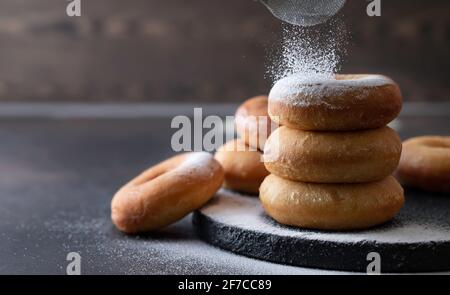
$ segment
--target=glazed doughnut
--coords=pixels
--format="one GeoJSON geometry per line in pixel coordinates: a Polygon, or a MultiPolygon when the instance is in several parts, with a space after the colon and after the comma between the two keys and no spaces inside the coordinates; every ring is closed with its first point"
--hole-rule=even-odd
{"type": "Polygon", "coordinates": [[[173,223],[204,204],[211,198],[220,187],[223,181],[224,173],[222,167],[210,154],[203,152],[197,153],[186,153],[171,158],[148,169],[121,188],[114,196],[111,203],[111,217],[113,222],[120,231],[130,234],[158,229],[173,223]]]}
{"type": "Polygon", "coordinates": [[[241,138],[227,143],[218,150],[215,156],[216,160],[222,165],[225,173],[225,179],[223,185],[226,188],[242,192],[253,194],[258,194],[260,185],[264,179],[269,173],[266,169],[262,160],[262,153],[258,151],[251,151],[241,138]]]}
{"type": "Polygon", "coordinates": [[[273,87],[269,95],[268,112],[274,122],[293,128],[304,130],[327,131],[346,131],[379,128],[385,126],[399,114],[402,104],[402,99],[399,87],[389,78],[379,75],[337,75],[333,78],[311,78],[294,75],[279,80],[273,87]]]}
{"type": "Polygon", "coordinates": [[[242,104],[237,110],[235,116],[236,131],[246,144],[259,150],[263,150],[264,144],[271,131],[271,121],[268,115],[268,97],[264,95],[260,95],[249,99],[242,104]]]}
{"type": "Polygon", "coordinates": [[[388,127],[361,131],[345,132],[315,132],[293,129],[283,126],[273,132],[266,143],[264,154],[265,166],[272,173],[284,178],[296,181],[319,183],[356,183],[376,181],[385,178],[395,170],[399,161],[402,147],[401,140],[395,131],[388,127]],[[266,157],[271,160],[266,162],[266,157]]]}
{"type": "Polygon", "coordinates": [[[435,136],[425,136],[408,139],[403,144],[403,150],[399,166],[396,174],[403,183],[429,191],[434,192],[450,193],[450,136],[445,137],[435,136]]]}
{"type": "Polygon", "coordinates": [[[260,188],[260,198],[266,213],[278,222],[287,225],[313,229],[328,230],[349,230],[366,228],[386,222],[395,216],[404,204],[403,190],[399,183],[391,176],[376,182],[360,184],[315,184],[290,181],[272,174],[265,179],[260,188]]]}

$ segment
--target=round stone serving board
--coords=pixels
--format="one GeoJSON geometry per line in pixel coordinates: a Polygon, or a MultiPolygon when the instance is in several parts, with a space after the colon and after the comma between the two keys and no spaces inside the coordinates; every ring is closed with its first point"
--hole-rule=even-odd
{"type": "Polygon", "coordinates": [[[406,191],[406,204],[397,217],[383,225],[362,231],[336,232],[315,231],[284,226],[277,223],[265,214],[258,198],[254,196],[246,196],[222,188],[209,203],[193,214],[193,222],[200,237],[213,245],[242,255],[283,264],[326,269],[366,272],[368,265],[372,262],[368,258],[369,252],[377,252],[380,256],[381,272],[388,273],[411,272],[426,272],[450,270],[450,196],[437,195],[415,191],[406,191]]]}

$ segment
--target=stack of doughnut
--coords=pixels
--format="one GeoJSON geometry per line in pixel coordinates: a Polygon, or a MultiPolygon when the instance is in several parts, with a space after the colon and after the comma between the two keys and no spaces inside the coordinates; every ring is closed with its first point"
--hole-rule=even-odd
{"type": "Polygon", "coordinates": [[[296,75],[279,80],[273,87],[269,96],[268,112],[272,120],[282,126],[272,133],[265,144],[264,154],[266,167],[271,174],[264,180],[260,188],[260,198],[266,213],[278,222],[285,225],[322,230],[350,230],[367,228],[386,222],[395,216],[404,204],[403,190],[400,184],[391,176],[399,163],[402,147],[401,141],[396,132],[387,126],[399,113],[402,105],[402,97],[398,86],[389,78],[379,75],[337,75],[333,77],[304,77],[296,75]]]}
{"type": "Polygon", "coordinates": [[[257,195],[262,182],[269,173],[265,167],[263,161],[262,152],[264,145],[271,130],[271,122],[268,116],[268,96],[262,95],[248,99],[236,110],[235,119],[236,131],[240,137],[227,143],[216,152],[215,158],[223,167],[225,175],[223,186],[228,189],[253,195],[257,195]]]}

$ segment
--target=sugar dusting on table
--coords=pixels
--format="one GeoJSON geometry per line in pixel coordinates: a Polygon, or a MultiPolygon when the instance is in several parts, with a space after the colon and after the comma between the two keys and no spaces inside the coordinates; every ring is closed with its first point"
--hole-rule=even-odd
{"type": "MultiPolygon", "coordinates": [[[[65,253],[76,251],[81,253],[83,263],[82,270],[85,274],[174,274],[178,275],[235,274],[314,274],[321,273],[328,274],[336,272],[313,269],[308,269],[276,264],[236,255],[216,248],[198,240],[193,231],[190,216],[156,233],[133,236],[124,235],[115,230],[110,220],[103,215],[94,218],[89,214],[66,212],[60,212],[51,220],[45,221],[44,225],[49,232],[52,239],[60,240],[65,253]]],[[[65,270],[66,262],[63,258],[61,268],[65,270]]]]}

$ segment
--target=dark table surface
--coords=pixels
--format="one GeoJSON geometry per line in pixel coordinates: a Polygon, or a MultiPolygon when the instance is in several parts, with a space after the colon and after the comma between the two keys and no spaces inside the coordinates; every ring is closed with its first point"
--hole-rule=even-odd
{"type": "MultiPolygon", "coordinates": [[[[287,266],[255,260],[220,250],[199,240],[193,230],[190,216],[156,233],[135,237],[126,236],[116,231],[110,221],[109,205],[112,196],[119,187],[142,170],[171,155],[170,140],[174,130],[170,128],[171,117],[114,119],[77,118],[71,117],[57,119],[28,116],[19,118],[0,116],[0,274],[66,274],[66,255],[70,252],[78,252],[82,259],[81,269],[83,274],[307,274],[336,272],[287,266]]],[[[404,114],[393,125],[399,132],[402,138],[427,134],[450,135],[450,117],[447,113],[435,114],[424,113],[404,114]]]]}

